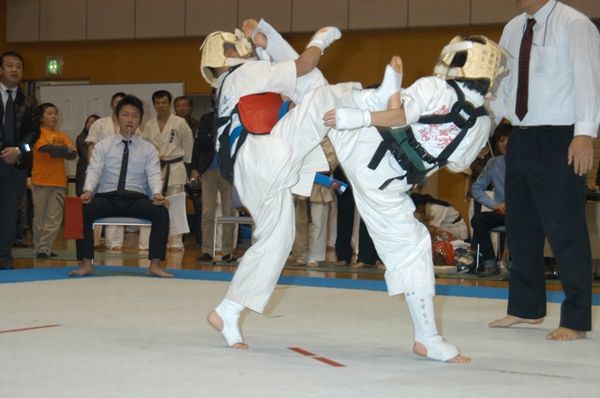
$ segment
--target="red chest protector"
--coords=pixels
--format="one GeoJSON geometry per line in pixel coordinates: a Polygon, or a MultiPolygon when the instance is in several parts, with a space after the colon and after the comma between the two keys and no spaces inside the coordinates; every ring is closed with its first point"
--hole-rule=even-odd
{"type": "Polygon", "coordinates": [[[275,93],[267,92],[268,93],[254,94],[241,97],[237,105],[237,109],[242,125],[247,132],[253,134],[269,134],[279,119],[280,117],[280,110],[283,102],[281,96],[275,93]]]}

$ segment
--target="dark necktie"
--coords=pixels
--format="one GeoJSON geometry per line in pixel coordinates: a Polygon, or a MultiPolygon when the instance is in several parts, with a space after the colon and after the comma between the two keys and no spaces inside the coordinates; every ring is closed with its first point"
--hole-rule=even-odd
{"type": "Polygon", "coordinates": [[[527,25],[521,41],[519,56],[519,64],[518,79],[517,94],[515,112],[519,120],[523,120],[528,111],[528,85],[529,77],[530,57],[533,38],[533,27],[536,22],[533,18],[527,19],[527,25]]]}
{"type": "Polygon", "coordinates": [[[15,118],[14,101],[12,95],[13,90],[7,89],[8,98],[6,103],[4,115],[4,141],[5,145],[11,147],[16,145],[17,141],[16,137],[15,124],[15,118]]]}
{"type": "Polygon", "coordinates": [[[127,173],[128,160],[129,156],[129,144],[132,142],[129,140],[122,140],[124,147],[123,154],[118,183],[117,190],[119,192],[125,191],[125,185],[127,173]]]}

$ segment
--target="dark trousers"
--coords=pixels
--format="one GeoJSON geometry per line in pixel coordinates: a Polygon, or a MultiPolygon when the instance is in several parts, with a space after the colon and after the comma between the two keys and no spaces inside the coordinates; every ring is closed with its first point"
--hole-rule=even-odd
{"type": "Polygon", "coordinates": [[[495,255],[489,230],[491,229],[505,224],[505,216],[494,212],[487,211],[483,212],[474,213],[474,214],[471,220],[471,224],[473,232],[472,237],[471,246],[475,252],[479,246],[479,252],[482,256],[482,260],[491,260],[495,258],[495,255]]]}
{"type": "Polygon", "coordinates": [[[191,196],[193,203],[194,208],[193,221],[193,226],[192,231],[194,234],[196,243],[198,246],[202,246],[202,230],[201,226],[202,222],[202,204],[201,195],[191,196]]]}
{"type": "Polygon", "coordinates": [[[9,165],[0,160],[0,268],[8,268],[13,266],[12,247],[15,240],[18,210],[24,194],[26,186],[27,171],[23,169],[19,169],[13,165],[9,165]]]}
{"type": "Polygon", "coordinates": [[[572,165],[568,165],[568,148],[573,137],[573,126],[540,126],[526,129],[514,128],[508,144],[506,163],[506,226],[513,263],[510,280],[508,314],[529,319],[544,317],[546,313],[545,270],[544,261],[544,237],[548,239],[558,264],[562,286],[566,297],[561,306],[560,326],[581,331],[591,331],[591,318],[592,278],[590,245],[585,214],[585,177],[575,175],[572,165]]]}
{"type": "MultiPolygon", "coordinates": [[[[350,186],[343,194],[337,197],[337,234],[335,246],[336,254],[338,260],[351,262],[353,254],[351,243],[354,221],[355,203],[351,188],[350,186]]],[[[365,223],[361,219],[359,227],[359,248],[358,261],[368,264],[374,264],[378,258],[374,244],[367,230],[365,223]]],[[[333,173],[334,178],[347,182],[347,178],[339,167],[333,173]]]]}
{"type": "Polygon", "coordinates": [[[142,198],[115,195],[103,196],[96,195],[90,204],[84,205],[83,209],[84,217],[84,239],[77,241],[77,259],[94,259],[94,251],[93,223],[96,219],[106,217],[131,217],[142,218],[150,220],[152,224],[149,240],[149,259],[165,260],[169,228],[169,216],[168,211],[165,207],[153,205],[151,200],[146,197],[142,198]]]}

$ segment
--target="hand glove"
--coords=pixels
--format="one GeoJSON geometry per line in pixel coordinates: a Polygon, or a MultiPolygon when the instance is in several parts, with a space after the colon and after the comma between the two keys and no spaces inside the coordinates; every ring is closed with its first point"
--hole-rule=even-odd
{"type": "Polygon", "coordinates": [[[359,109],[353,108],[336,108],[336,130],[352,130],[370,126],[371,124],[371,115],[369,111],[363,111],[359,109]]]}

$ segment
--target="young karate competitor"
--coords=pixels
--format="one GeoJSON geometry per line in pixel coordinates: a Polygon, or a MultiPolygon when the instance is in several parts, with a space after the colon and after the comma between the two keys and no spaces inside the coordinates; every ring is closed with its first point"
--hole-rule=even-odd
{"type": "MultiPolygon", "coordinates": [[[[289,146],[281,147],[289,152],[273,149],[274,155],[280,156],[280,165],[287,169],[284,177],[275,168],[266,187],[278,190],[266,194],[281,199],[276,203],[270,199],[270,212],[259,216],[270,217],[270,229],[276,232],[276,244],[261,249],[272,258],[274,250],[284,250],[278,264],[263,268],[266,257],[254,264],[254,268],[238,269],[225,299],[209,316],[209,322],[222,333],[229,345],[236,348],[246,348],[238,327],[239,313],[246,307],[261,313],[272,292],[290,247],[281,243],[288,236],[293,237],[293,225],[280,216],[293,210],[289,192],[301,171],[308,171],[307,152],[315,148],[322,137],[328,134],[336,150],[338,157],[352,184],[358,208],[365,220],[380,255],[387,267],[386,280],[390,296],[405,292],[415,330],[414,352],[437,360],[453,362],[469,362],[469,358],[461,355],[456,347],[444,341],[436,330],[433,309],[434,279],[429,236],[425,228],[414,219],[412,201],[405,193],[411,186],[404,177],[407,173],[387,148],[378,150],[384,140],[378,130],[369,126],[368,116],[385,126],[386,118],[394,125],[406,124],[429,112],[448,113],[444,107],[428,108],[429,103],[417,97],[412,103],[409,96],[404,102],[405,109],[410,103],[410,112],[399,109],[381,112],[387,108],[388,99],[400,90],[401,74],[401,63],[398,57],[386,70],[382,86],[376,90],[361,90],[357,83],[344,83],[333,86],[322,86],[305,93],[301,103],[277,123],[268,137],[286,137],[289,146]],[[330,130],[332,120],[327,120],[328,126],[322,124],[323,109],[340,108],[327,114],[333,117],[333,125],[355,124],[356,131],[330,130]],[[376,152],[378,161],[372,161],[376,152]]],[[[473,115],[474,126],[464,131],[461,143],[446,160],[451,169],[465,169],[487,140],[490,122],[488,117],[473,115]]],[[[277,65],[284,64],[295,57],[293,49],[262,20],[255,30],[254,41],[265,48],[277,65]]],[[[441,96],[439,102],[451,106],[457,100],[457,94],[443,79],[435,78],[427,87],[426,97],[441,96]]],[[[434,159],[462,129],[454,128],[445,123],[446,139],[434,147],[426,165],[432,167],[430,172],[439,166],[434,159]]],[[[235,166],[235,185],[250,192],[253,182],[239,177],[240,166],[262,168],[265,164],[241,164],[240,159],[248,141],[239,150],[235,166]]],[[[321,73],[315,68],[310,75],[298,78],[296,89],[310,79],[312,85],[323,84],[314,76],[321,73]]],[[[499,69],[500,51],[486,40],[484,46],[497,50],[498,59],[494,63],[488,79],[491,84],[499,69]]],[[[471,90],[463,89],[469,94],[467,98],[477,105],[483,104],[483,94],[473,94],[471,90]]],[[[255,201],[262,191],[256,190],[249,202],[264,206],[266,195],[255,201]]],[[[459,41],[468,50],[477,46],[459,41]]],[[[266,169],[254,177],[265,178],[266,169]]],[[[451,70],[449,61],[446,70],[451,70]]]]}

